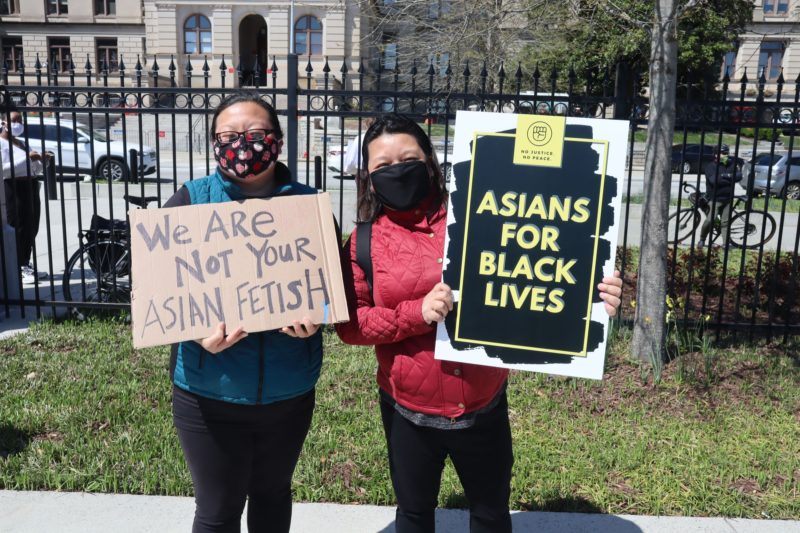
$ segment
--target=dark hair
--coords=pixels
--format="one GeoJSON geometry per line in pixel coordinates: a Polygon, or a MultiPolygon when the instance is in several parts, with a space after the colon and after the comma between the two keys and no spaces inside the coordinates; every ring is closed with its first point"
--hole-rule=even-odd
{"type": "Polygon", "coordinates": [[[375,122],[366,130],[362,145],[362,168],[366,170],[358,177],[358,222],[373,221],[380,213],[383,207],[381,202],[370,188],[369,175],[367,171],[369,159],[369,146],[372,141],[384,134],[407,134],[413,136],[426,156],[426,161],[433,171],[431,182],[436,198],[435,206],[436,210],[447,201],[447,193],[444,174],[443,174],[438,162],[430,140],[422,128],[408,116],[393,113],[376,117],[375,122]]]}
{"type": "Polygon", "coordinates": [[[212,118],[210,135],[213,140],[216,133],[216,125],[218,116],[226,109],[234,105],[242,103],[255,103],[264,109],[268,115],[274,131],[273,135],[277,139],[283,139],[283,133],[275,109],[261,98],[259,94],[254,92],[241,91],[229,95],[222,100],[215,110],[212,118]]]}

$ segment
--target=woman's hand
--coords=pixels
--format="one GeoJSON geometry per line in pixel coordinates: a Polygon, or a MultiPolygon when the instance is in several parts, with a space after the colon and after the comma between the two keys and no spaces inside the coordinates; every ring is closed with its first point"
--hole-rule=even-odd
{"type": "Polygon", "coordinates": [[[312,323],[310,318],[304,316],[302,320],[303,321],[293,320],[292,326],[287,326],[282,328],[281,331],[291,337],[300,338],[306,338],[315,334],[320,329],[320,325],[312,323]]]}
{"type": "Polygon", "coordinates": [[[39,152],[32,150],[27,153],[31,161],[43,161],[43,157],[39,152]]]}
{"type": "Polygon", "coordinates": [[[212,335],[202,340],[198,341],[204,349],[213,354],[216,354],[232,346],[242,339],[248,336],[241,325],[226,336],[226,328],[225,323],[219,323],[212,335]]]}
{"type": "Polygon", "coordinates": [[[605,309],[608,315],[612,317],[616,316],[619,307],[621,303],[621,297],[623,282],[619,271],[615,271],[614,276],[610,277],[604,277],[597,287],[600,292],[600,297],[604,302],[605,309]]]}
{"type": "Polygon", "coordinates": [[[212,353],[216,354],[232,346],[247,336],[247,333],[241,325],[228,335],[225,334],[225,322],[220,322],[210,337],[198,341],[203,348],[212,353]]]}
{"type": "Polygon", "coordinates": [[[436,284],[432,290],[424,297],[422,305],[422,316],[426,323],[431,324],[435,322],[442,322],[446,316],[453,308],[453,300],[451,287],[441,282],[436,284]]]}

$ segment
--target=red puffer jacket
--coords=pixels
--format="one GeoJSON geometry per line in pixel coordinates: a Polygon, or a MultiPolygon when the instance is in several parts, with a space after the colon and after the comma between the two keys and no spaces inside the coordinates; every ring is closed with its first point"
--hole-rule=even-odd
{"type": "Polygon", "coordinates": [[[373,267],[373,292],[369,290],[363,270],[356,264],[356,232],[352,234],[343,252],[343,273],[348,296],[350,322],[336,325],[337,332],[343,341],[350,344],[374,345],[379,364],[377,379],[379,386],[403,406],[417,412],[454,418],[486,406],[502,388],[508,373],[506,369],[434,360],[435,326],[426,324],[421,313],[423,299],[441,279],[447,208],[442,207],[427,216],[424,203],[415,210],[381,214],[372,226],[371,252],[373,267]]]}

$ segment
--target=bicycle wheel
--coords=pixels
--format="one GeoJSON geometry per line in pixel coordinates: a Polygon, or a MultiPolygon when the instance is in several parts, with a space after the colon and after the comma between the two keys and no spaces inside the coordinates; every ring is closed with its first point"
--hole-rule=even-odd
{"type": "Polygon", "coordinates": [[[120,242],[109,240],[100,240],[81,247],[69,260],[65,269],[62,283],[64,299],[76,303],[74,309],[78,318],[84,318],[90,309],[98,309],[79,305],[81,302],[102,303],[130,303],[130,256],[125,246],[120,242]]]}
{"type": "Polygon", "coordinates": [[[700,220],[700,214],[695,208],[681,208],[669,215],[668,222],[668,233],[667,240],[669,244],[675,244],[683,241],[691,237],[699,224],[700,220]]]}
{"type": "Polygon", "coordinates": [[[776,227],[776,223],[774,219],[768,212],[762,211],[751,211],[749,214],[742,212],[735,215],[730,222],[730,231],[729,240],[734,247],[752,249],[757,248],[771,239],[774,234],[776,227]]]}

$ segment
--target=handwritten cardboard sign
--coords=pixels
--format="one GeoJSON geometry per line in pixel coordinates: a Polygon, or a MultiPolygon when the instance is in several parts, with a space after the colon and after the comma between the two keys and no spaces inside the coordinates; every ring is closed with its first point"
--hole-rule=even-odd
{"type": "Polygon", "coordinates": [[[277,329],[308,315],[314,323],[333,323],[347,320],[348,316],[339,258],[339,248],[328,193],[323,193],[159,209],[135,210],[130,211],[132,264],[132,309],[133,343],[136,348],[206,338],[220,322],[225,322],[228,332],[241,325],[249,332],[277,329]]]}
{"type": "Polygon", "coordinates": [[[608,319],[595,286],[603,276],[613,274],[620,210],[619,180],[624,172],[628,122],[554,116],[459,112],[457,116],[450,198],[443,279],[454,291],[455,307],[437,332],[436,358],[454,361],[600,379],[603,372],[608,319]]]}

